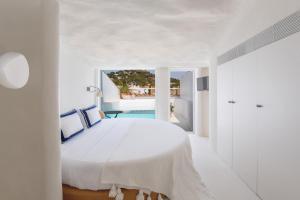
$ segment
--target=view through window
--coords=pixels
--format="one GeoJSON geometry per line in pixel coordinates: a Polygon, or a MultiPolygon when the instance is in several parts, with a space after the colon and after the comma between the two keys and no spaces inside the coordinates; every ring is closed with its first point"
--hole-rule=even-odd
{"type": "Polygon", "coordinates": [[[155,70],[104,70],[101,74],[103,96],[101,104],[103,112],[104,110],[107,117],[136,118],[155,118],[155,70]]]}

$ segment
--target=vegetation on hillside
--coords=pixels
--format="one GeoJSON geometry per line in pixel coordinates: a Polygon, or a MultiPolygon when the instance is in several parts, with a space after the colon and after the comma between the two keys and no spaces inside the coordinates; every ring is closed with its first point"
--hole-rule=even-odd
{"type": "MultiPolygon", "coordinates": [[[[121,70],[119,71],[115,71],[107,73],[108,76],[115,84],[117,86],[120,88],[120,92],[125,94],[129,93],[129,91],[130,87],[135,86],[141,87],[144,88],[155,88],[155,74],[154,74],[147,70],[121,70]]],[[[170,83],[171,88],[178,88],[180,87],[180,83],[179,79],[171,78],[171,85],[170,83]]]]}
{"type": "Polygon", "coordinates": [[[170,88],[180,88],[180,80],[175,78],[172,78],[171,76],[170,88]]]}

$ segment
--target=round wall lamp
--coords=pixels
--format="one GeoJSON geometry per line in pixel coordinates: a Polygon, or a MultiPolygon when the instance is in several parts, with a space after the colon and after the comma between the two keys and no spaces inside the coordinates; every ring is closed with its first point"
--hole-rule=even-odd
{"type": "Polygon", "coordinates": [[[19,89],[25,86],[29,78],[29,65],[27,60],[24,55],[19,53],[13,52],[10,52],[0,55],[0,85],[1,85],[7,88],[14,89],[19,89]]]}

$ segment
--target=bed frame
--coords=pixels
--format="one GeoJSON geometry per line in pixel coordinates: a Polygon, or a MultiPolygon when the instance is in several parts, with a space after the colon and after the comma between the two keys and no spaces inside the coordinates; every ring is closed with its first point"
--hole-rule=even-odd
{"type": "MultiPolygon", "coordinates": [[[[109,190],[91,191],[93,190],[81,190],[67,185],[63,185],[63,200],[100,200],[98,199],[105,200],[114,200],[113,198],[109,198],[108,193],[109,195],[109,190]]],[[[138,193],[138,190],[128,189],[122,189],[122,191],[124,194],[124,200],[136,200],[136,197],[138,193]]],[[[158,194],[152,192],[151,195],[151,200],[158,200],[158,194]]],[[[146,200],[148,196],[149,195],[144,194],[144,199],[146,200]]],[[[162,195],[163,199],[167,199],[167,198],[163,196],[162,195]]]]}

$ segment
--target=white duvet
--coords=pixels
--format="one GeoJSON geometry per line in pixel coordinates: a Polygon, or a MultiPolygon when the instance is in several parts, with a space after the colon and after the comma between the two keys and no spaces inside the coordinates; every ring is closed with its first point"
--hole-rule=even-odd
{"type": "Polygon", "coordinates": [[[200,177],[193,166],[191,148],[188,136],[182,129],[169,123],[157,120],[145,119],[107,119],[70,140],[62,145],[62,175],[63,183],[82,189],[99,190],[106,189],[110,189],[113,184],[123,188],[134,188],[146,190],[164,194],[168,196],[171,200],[204,200],[211,199],[201,181],[200,177]]]}

